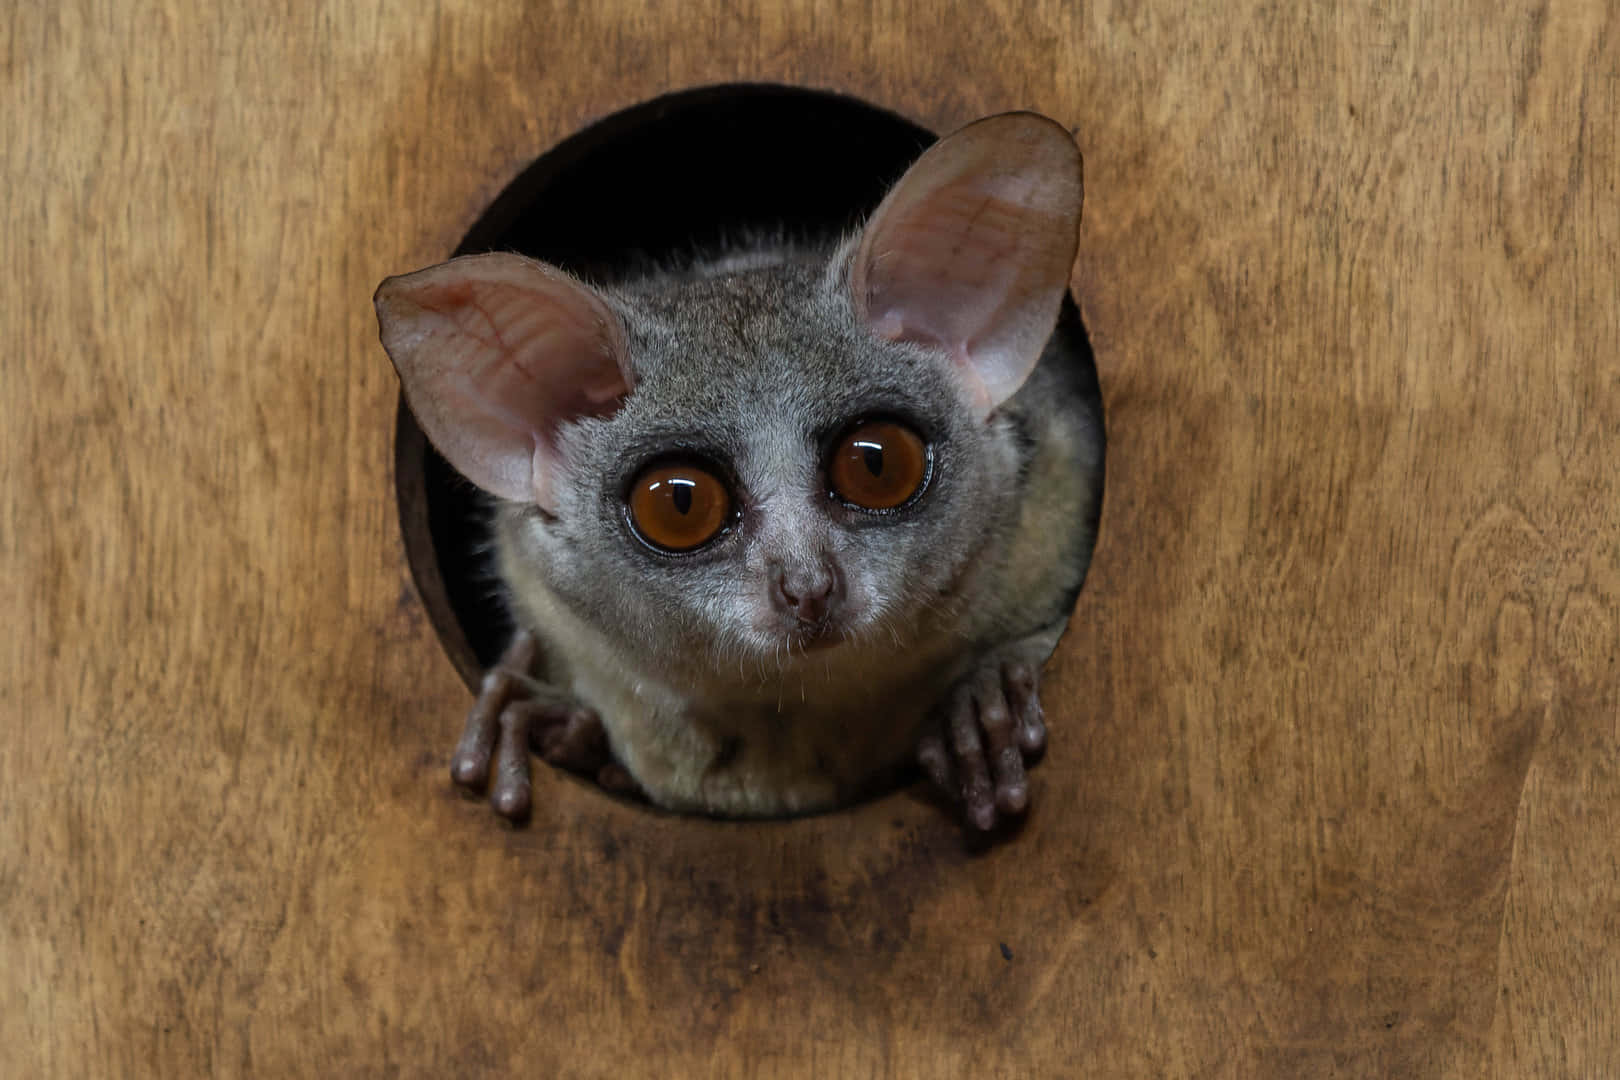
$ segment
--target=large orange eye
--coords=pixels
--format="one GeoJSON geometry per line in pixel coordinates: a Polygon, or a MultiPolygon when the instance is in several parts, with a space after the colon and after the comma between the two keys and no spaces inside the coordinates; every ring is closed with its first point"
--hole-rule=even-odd
{"type": "Polygon", "coordinates": [[[631,487],[628,502],[632,522],[638,535],[652,546],[673,552],[689,551],[702,545],[715,536],[725,524],[730,514],[731,500],[724,484],[711,473],[700,467],[685,463],[667,463],[651,467],[640,474],[631,487]]]}
{"type": "Polygon", "coordinates": [[[845,435],[832,454],[828,468],[829,480],[834,491],[841,498],[859,507],[875,510],[886,510],[902,505],[917,492],[927,478],[928,452],[923,440],[912,430],[893,421],[879,420],[862,424],[845,435]]]}

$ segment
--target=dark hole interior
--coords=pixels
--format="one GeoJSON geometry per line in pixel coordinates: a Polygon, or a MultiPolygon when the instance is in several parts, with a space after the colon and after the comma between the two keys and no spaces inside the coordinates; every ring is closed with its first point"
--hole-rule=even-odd
{"type": "MultiPolygon", "coordinates": [[[[576,134],[540,157],[495,200],[454,254],[513,250],[563,267],[589,280],[618,277],[663,256],[721,248],[728,237],[761,229],[806,238],[842,233],[857,226],[936,135],[890,112],[837,94],[769,85],[728,85],[672,94],[615,114],[576,134]]],[[[489,527],[477,493],[428,445],[400,399],[395,471],[405,537],[413,572],[439,635],[470,688],[477,685],[483,669],[496,660],[510,632],[486,551],[489,527]]],[[[1078,320],[1071,304],[1065,316],[1078,320]]]]}

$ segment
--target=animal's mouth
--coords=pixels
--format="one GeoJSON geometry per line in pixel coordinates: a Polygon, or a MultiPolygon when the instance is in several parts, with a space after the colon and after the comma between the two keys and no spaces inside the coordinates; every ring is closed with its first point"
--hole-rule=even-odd
{"type": "Polygon", "coordinates": [[[820,624],[802,625],[789,633],[789,641],[792,646],[807,652],[823,651],[834,647],[846,640],[841,628],[831,623],[818,623],[820,624]]]}

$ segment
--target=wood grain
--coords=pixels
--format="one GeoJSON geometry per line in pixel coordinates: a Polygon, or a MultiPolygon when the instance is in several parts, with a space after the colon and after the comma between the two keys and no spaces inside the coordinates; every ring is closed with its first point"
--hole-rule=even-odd
{"type": "Polygon", "coordinates": [[[11,615],[0,661],[0,1076],[388,1075],[1595,1077],[1620,1073],[1620,469],[1620,13],[1604,0],[1400,5],[1118,2],[685,3],[131,4],[12,5],[0,19],[0,333],[0,608],[11,615]],[[548,775],[537,825],[513,832],[449,791],[444,761],[468,698],[410,589],[390,482],[395,391],[366,301],[379,278],[444,256],[495,192],[536,154],[591,119],[673,88],[745,78],[851,91],[939,130],[1004,107],[1035,107],[1075,124],[1087,159],[1087,213],[1076,283],[1097,353],[1112,439],[1102,538],[1076,620],[1049,672],[1054,749],[1037,774],[1035,818],[1015,844],[975,857],[931,806],[904,793],[847,813],[787,824],[729,825],[654,816],[548,775]]]}

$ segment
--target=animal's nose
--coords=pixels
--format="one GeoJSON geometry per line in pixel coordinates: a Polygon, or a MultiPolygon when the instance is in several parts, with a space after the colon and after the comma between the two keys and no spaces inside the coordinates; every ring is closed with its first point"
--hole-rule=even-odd
{"type": "Polygon", "coordinates": [[[793,614],[801,622],[807,624],[819,624],[826,621],[836,601],[837,576],[830,566],[822,565],[817,567],[792,570],[782,570],[776,575],[774,584],[775,598],[784,611],[793,614]]]}

